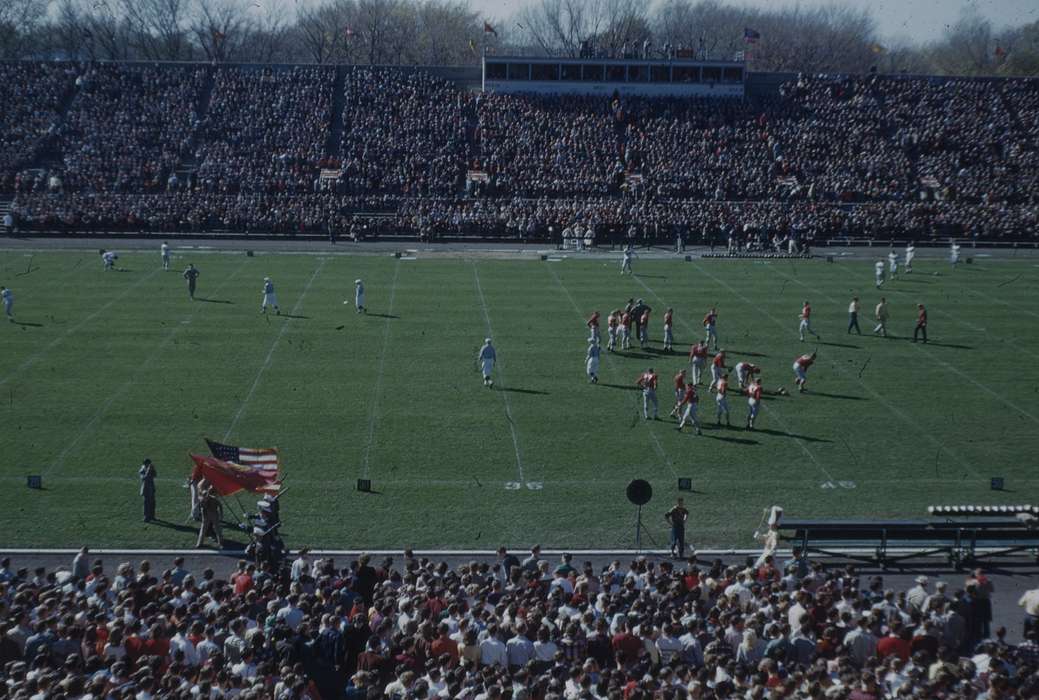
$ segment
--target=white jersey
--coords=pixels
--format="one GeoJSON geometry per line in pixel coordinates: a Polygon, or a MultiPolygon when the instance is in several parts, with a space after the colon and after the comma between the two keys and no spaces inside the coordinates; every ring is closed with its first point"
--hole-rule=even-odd
{"type": "Polygon", "coordinates": [[[888,258],[889,262],[889,268],[893,274],[897,269],[897,264],[898,262],[897,255],[893,252],[889,254],[888,258]]]}
{"type": "Polygon", "coordinates": [[[877,261],[875,264],[875,273],[877,278],[882,278],[884,274],[884,265],[883,261],[877,261]]]}
{"type": "Polygon", "coordinates": [[[162,258],[165,259],[169,257],[169,246],[165,243],[163,243],[160,248],[162,258]]]}

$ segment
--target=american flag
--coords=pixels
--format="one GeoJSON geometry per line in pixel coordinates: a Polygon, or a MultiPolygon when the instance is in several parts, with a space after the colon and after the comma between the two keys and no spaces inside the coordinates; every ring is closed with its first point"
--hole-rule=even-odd
{"type": "Polygon", "coordinates": [[[206,441],[213,457],[222,461],[234,463],[261,473],[265,476],[277,476],[280,467],[277,448],[255,448],[232,446],[215,442],[207,438],[206,441]]]}

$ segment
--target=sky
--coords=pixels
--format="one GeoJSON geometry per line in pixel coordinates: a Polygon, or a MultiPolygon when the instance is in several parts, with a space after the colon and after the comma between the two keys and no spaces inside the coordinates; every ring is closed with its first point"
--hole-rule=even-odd
{"type": "MultiPolygon", "coordinates": [[[[799,0],[802,7],[836,4],[858,8],[870,8],[878,24],[879,38],[884,41],[902,43],[924,43],[940,39],[947,25],[955,23],[964,8],[973,8],[982,16],[990,20],[997,30],[1007,26],[1014,26],[1039,20],[1039,0],[799,0]]],[[[539,0],[469,0],[470,8],[497,21],[505,20],[518,9],[539,0]]],[[[735,4],[760,8],[793,5],[798,0],[729,0],[735,4]]]]}

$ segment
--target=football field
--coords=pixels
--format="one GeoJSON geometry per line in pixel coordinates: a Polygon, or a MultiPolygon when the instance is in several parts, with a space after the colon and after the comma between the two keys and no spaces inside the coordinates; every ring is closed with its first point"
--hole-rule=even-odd
{"type": "MultiPolygon", "coordinates": [[[[15,322],[0,325],[0,520],[4,546],[188,547],[194,544],[194,523],[188,522],[190,453],[207,454],[204,437],[247,447],[279,447],[286,489],[282,511],[286,543],[334,548],[488,548],[532,545],[580,548],[628,548],[634,544],[635,509],[625,498],[625,485],[635,477],[651,481],[655,496],[644,512],[649,545],[668,546],[663,513],[673,504],[680,476],[693,479],[687,540],[697,547],[749,546],[763,507],[779,503],[790,517],[925,517],[928,504],[1034,503],[1039,480],[1034,460],[1039,448],[1039,259],[981,260],[954,269],[938,259],[919,259],[915,271],[874,290],[872,260],[636,260],[635,276],[620,276],[617,260],[569,258],[556,262],[478,257],[399,259],[384,255],[176,253],[173,272],[161,271],[157,252],[123,254],[118,272],[104,272],[96,252],[38,252],[0,251],[0,283],[13,289],[15,322]],[[762,367],[766,390],[786,386],[792,396],[767,396],[755,431],[714,426],[714,397],[701,396],[702,436],[677,432],[671,419],[671,377],[682,367],[708,307],[718,306],[718,333],[732,365],[744,358],[762,367]],[[653,307],[650,349],[604,355],[597,386],[584,375],[585,320],[594,309],[606,314],[634,296],[653,307]],[[158,523],[143,524],[136,469],[146,456],[158,466],[158,523]],[[635,379],[649,366],[660,374],[661,422],[642,421],[635,379]],[[474,360],[485,336],[493,336],[499,358],[493,391],[483,386],[474,360]],[[795,393],[791,365],[797,355],[818,349],[807,394],[795,393]],[[872,336],[872,308],[882,293],[890,304],[892,338],[872,336]],[[930,344],[909,343],[918,301],[930,310],[930,344]],[[798,312],[809,299],[820,341],[798,342],[798,312]],[[259,313],[263,276],[275,283],[282,315],[259,313]],[[663,311],[675,308],[676,355],[661,351],[663,311]],[[201,269],[197,301],[190,301],[180,272],[191,261],[201,269]],[[862,336],[845,334],[851,296],[860,296],[862,336]],[[365,280],[370,314],[358,315],[352,306],[354,278],[365,280]],[[43,476],[43,490],[25,488],[30,474],[43,476]],[[990,490],[993,476],[1005,477],[1008,492],[990,490]],[[375,494],[355,490],[359,478],[371,479],[375,494]]],[[[748,408],[744,397],[730,395],[734,426],[742,426],[748,408]]],[[[255,498],[230,499],[229,510],[254,509],[255,498]]]]}

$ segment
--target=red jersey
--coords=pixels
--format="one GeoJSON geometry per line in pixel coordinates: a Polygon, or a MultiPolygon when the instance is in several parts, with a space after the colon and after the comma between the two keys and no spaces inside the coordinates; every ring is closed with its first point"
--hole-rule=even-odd
{"type": "Polygon", "coordinates": [[[686,385],[684,372],[680,372],[674,376],[674,383],[676,390],[680,391],[684,389],[686,385]]]}
{"type": "Polygon", "coordinates": [[[801,314],[801,318],[804,320],[808,320],[811,313],[811,308],[809,304],[805,304],[802,309],[801,314]]]}
{"type": "Polygon", "coordinates": [[[747,395],[752,399],[756,401],[760,401],[762,396],[762,387],[760,383],[754,383],[749,386],[746,391],[747,395]]]}
{"type": "Polygon", "coordinates": [[[647,371],[640,376],[637,382],[637,386],[644,389],[656,389],[657,387],[658,378],[656,374],[647,371]]]}
{"type": "Polygon", "coordinates": [[[814,363],[814,358],[810,355],[802,355],[795,360],[796,364],[806,370],[814,363]]]}
{"type": "Polygon", "coordinates": [[[703,320],[703,325],[706,326],[715,324],[717,314],[713,312],[708,312],[705,316],[703,320]]]}
{"type": "Polygon", "coordinates": [[[590,328],[595,328],[599,326],[600,313],[596,312],[589,318],[586,325],[590,328]]]}
{"type": "Polygon", "coordinates": [[[921,308],[918,312],[918,316],[917,325],[920,326],[927,326],[927,314],[926,309],[921,308]]]}
{"type": "Polygon", "coordinates": [[[725,353],[717,353],[713,359],[713,366],[720,368],[725,368],[725,353]]]}
{"type": "Polygon", "coordinates": [[[640,322],[642,326],[646,326],[649,324],[650,316],[650,311],[646,310],[648,311],[643,312],[641,317],[640,322]]]}
{"type": "Polygon", "coordinates": [[[618,324],[618,318],[614,315],[610,315],[608,318],[608,328],[615,328],[618,324]]]}
{"type": "Polygon", "coordinates": [[[728,382],[726,379],[723,378],[719,380],[716,386],[717,388],[717,396],[720,398],[725,396],[727,392],[728,382]]]}
{"type": "Polygon", "coordinates": [[[698,397],[695,385],[690,384],[685,387],[685,392],[681,401],[681,405],[694,404],[698,402],[698,397]]]}
{"type": "Polygon", "coordinates": [[[626,312],[622,315],[621,322],[622,326],[630,326],[630,314],[626,312]]]}
{"type": "Polygon", "coordinates": [[[664,326],[672,326],[672,312],[669,311],[664,314],[664,326]]]}
{"type": "Polygon", "coordinates": [[[707,347],[702,343],[697,343],[696,345],[692,346],[689,355],[689,360],[699,359],[703,360],[706,359],[707,353],[707,347]]]}

